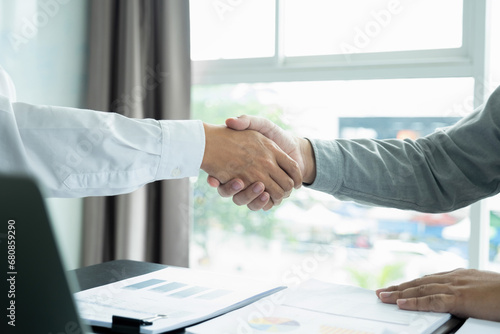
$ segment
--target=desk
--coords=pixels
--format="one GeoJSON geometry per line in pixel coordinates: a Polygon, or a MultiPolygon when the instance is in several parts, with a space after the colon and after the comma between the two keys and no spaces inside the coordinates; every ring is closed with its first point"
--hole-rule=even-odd
{"type": "MultiPolygon", "coordinates": [[[[74,275],[79,283],[80,289],[84,290],[122,280],[166,268],[168,266],[159,264],[126,260],[117,260],[77,269],[70,271],[70,275],[74,275]]],[[[463,324],[464,320],[454,317],[452,317],[448,322],[444,324],[432,334],[453,334],[463,324]]],[[[107,329],[93,329],[98,333],[112,333],[112,331],[107,329]]],[[[184,329],[170,332],[172,334],[185,334],[184,329]]]]}

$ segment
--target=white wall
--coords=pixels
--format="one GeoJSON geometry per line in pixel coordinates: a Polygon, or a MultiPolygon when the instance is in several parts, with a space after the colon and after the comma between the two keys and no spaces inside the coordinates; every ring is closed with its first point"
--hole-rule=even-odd
{"type": "MultiPolygon", "coordinates": [[[[86,38],[87,0],[24,0],[20,1],[0,0],[0,63],[12,77],[16,85],[18,101],[39,104],[59,105],[73,107],[81,107],[86,78],[85,62],[88,48],[86,38]]],[[[54,221],[57,236],[67,268],[70,269],[78,267],[80,263],[82,201],[78,199],[48,199],[48,206],[54,221]]]]}

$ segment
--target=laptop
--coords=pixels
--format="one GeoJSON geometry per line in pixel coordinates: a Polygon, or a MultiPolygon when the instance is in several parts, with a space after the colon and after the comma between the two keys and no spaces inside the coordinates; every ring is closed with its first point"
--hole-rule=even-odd
{"type": "Polygon", "coordinates": [[[25,334],[29,333],[58,334],[72,334],[91,333],[90,328],[82,324],[78,316],[77,309],[73,300],[72,291],[76,291],[76,283],[74,278],[70,279],[64,269],[58,248],[42,195],[36,183],[31,179],[24,177],[0,175],[0,279],[1,311],[1,333],[14,333],[25,334]]]}

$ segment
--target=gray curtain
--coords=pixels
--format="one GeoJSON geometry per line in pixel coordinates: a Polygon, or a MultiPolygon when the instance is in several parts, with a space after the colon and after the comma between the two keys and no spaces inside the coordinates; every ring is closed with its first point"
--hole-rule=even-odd
{"type": "MultiPolygon", "coordinates": [[[[90,0],[89,57],[87,107],[96,110],[117,112],[133,118],[190,119],[190,76],[189,23],[189,0],[90,0]]],[[[154,182],[130,194],[111,197],[92,197],[84,200],[84,213],[82,265],[88,265],[116,259],[132,259],[188,267],[190,212],[189,197],[189,179],[154,182]]]]}

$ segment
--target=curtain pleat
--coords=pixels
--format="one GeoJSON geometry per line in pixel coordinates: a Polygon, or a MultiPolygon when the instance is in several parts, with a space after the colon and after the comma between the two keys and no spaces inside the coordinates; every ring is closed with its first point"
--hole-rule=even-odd
{"type": "MultiPolygon", "coordinates": [[[[87,107],[91,109],[116,112],[132,118],[190,119],[190,93],[191,79],[189,37],[189,1],[181,0],[120,0],[90,0],[89,44],[90,48],[87,99],[87,107]]],[[[189,179],[155,182],[129,194],[110,197],[97,197],[84,199],[84,213],[82,265],[88,265],[116,259],[132,259],[188,267],[189,261],[190,202],[189,179]]]]}

